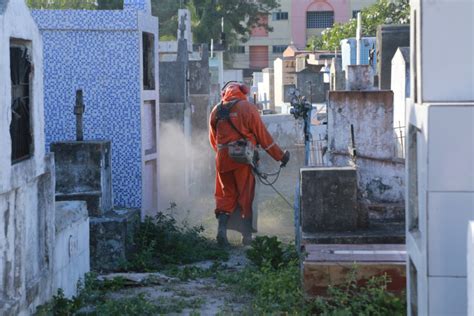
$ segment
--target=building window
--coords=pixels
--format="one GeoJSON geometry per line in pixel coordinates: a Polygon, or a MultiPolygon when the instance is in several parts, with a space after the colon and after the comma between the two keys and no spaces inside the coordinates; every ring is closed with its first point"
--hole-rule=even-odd
{"type": "Polygon", "coordinates": [[[280,54],[284,52],[286,50],[287,46],[285,45],[273,45],[272,48],[272,52],[275,54],[280,54]]]}
{"type": "Polygon", "coordinates": [[[273,12],[272,15],[272,20],[275,21],[284,20],[288,20],[288,12],[273,12]]]}
{"type": "Polygon", "coordinates": [[[10,44],[10,61],[11,83],[11,94],[12,100],[11,109],[12,117],[10,126],[11,146],[12,151],[11,156],[12,164],[16,163],[29,158],[33,155],[33,142],[30,105],[30,100],[32,76],[32,67],[30,54],[29,50],[30,44],[24,41],[11,39],[10,44]]]}
{"type": "Polygon", "coordinates": [[[232,46],[230,49],[231,52],[235,54],[245,54],[245,46],[232,46]]]}
{"type": "Polygon", "coordinates": [[[309,11],[311,12],[307,12],[307,28],[328,28],[333,26],[334,22],[334,12],[332,11],[309,11]]]}
{"type": "Polygon", "coordinates": [[[155,69],[154,38],[154,34],[150,33],[143,32],[142,38],[143,54],[143,84],[144,90],[155,90],[155,69]]]}
{"type": "Polygon", "coordinates": [[[357,18],[357,14],[362,11],[360,10],[353,10],[352,13],[352,18],[356,19],[357,18]]]}

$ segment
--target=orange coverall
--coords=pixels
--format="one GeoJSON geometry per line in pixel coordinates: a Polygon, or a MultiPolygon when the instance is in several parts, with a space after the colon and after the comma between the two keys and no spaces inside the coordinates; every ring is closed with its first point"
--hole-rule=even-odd
{"type": "MultiPolygon", "coordinates": [[[[216,179],[215,188],[216,214],[224,212],[231,215],[236,208],[240,205],[242,218],[249,218],[252,214],[252,204],[255,192],[255,178],[252,172],[252,167],[248,164],[237,163],[229,156],[227,147],[218,149],[218,144],[223,145],[242,138],[240,134],[225,120],[219,120],[216,127],[216,118],[217,106],[211,112],[210,119],[209,138],[211,145],[216,153],[216,179]]],[[[231,84],[226,89],[222,98],[224,104],[236,99],[241,100],[232,107],[230,114],[230,119],[238,130],[250,141],[255,145],[259,144],[273,159],[280,161],[283,157],[284,153],[274,141],[272,137],[267,130],[257,110],[256,106],[247,101],[246,95],[242,92],[238,84],[231,84]]]]}

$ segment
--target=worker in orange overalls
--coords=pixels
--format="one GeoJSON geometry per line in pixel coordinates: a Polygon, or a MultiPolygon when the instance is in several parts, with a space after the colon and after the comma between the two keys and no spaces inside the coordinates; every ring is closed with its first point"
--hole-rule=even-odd
{"type": "Polygon", "coordinates": [[[222,98],[220,103],[214,107],[210,115],[209,140],[216,154],[216,172],[215,195],[216,206],[215,213],[218,220],[218,227],[217,240],[220,245],[228,245],[227,234],[227,226],[230,216],[235,212],[240,212],[241,225],[236,225],[242,234],[242,243],[247,246],[252,240],[252,207],[255,191],[255,178],[253,174],[251,165],[234,161],[229,155],[228,144],[244,138],[255,145],[259,145],[274,159],[281,162],[283,167],[289,162],[290,155],[288,151],[283,152],[275,142],[263,123],[255,105],[247,101],[248,87],[238,82],[228,82],[221,91],[222,98]]]}

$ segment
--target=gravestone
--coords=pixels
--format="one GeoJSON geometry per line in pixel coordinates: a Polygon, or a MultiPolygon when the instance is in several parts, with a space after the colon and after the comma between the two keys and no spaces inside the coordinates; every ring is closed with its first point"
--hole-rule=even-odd
{"type": "Polygon", "coordinates": [[[209,60],[209,53],[207,45],[202,44],[200,47],[199,55],[200,55],[198,60],[189,60],[190,93],[189,99],[193,108],[192,111],[191,125],[193,130],[193,136],[196,131],[203,131],[207,132],[207,121],[210,105],[210,83],[209,60]]]}
{"type": "Polygon", "coordinates": [[[70,201],[79,200],[86,201],[89,216],[100,216],[109,211],[113,208],[111,173],[111,141],[72,141],[68,142],[57,142],[51,144],[51,151],[55,153],[56,171],[56,201],[70,201]]]}
{"type": "Polygon", "coordinates": [[[359,91],[372,90],[374,89],[374,76],[373,71],[371,65],[348,65],[346,72],[346,90],[355,90],[359,91]]]}
{"type": "Polygon", "coordinates": [[[380,90],[389,90],[391,87],[391,62],[398,47],[405,47],[410,46],[410,26],[408,25],[380,25],[377,29],[376,42],[377,46],[376,50],[377,58],[377,64],[378,86],[380,90]]]}
{"type": "Polygon", "coordinates": [[[300,91],[302,95],[306,96],[306,99],[312,103],[324,103],[326,99],[327,86],[325,84],[323,78],[324,74],[318,71],[316,72],[309,68],[305,68],[305,69],[296,73],[296,86],[300,91]]]}
{"type": "Polygon", "coordinates": [[[342,68],[342,59],[340,58],[333,58],[332,61],[330,69],[330,89],[331,91],[338,90],[344,90],[345,88],[345,72],[342,68]]]}
{"type": "Polygon", "coordinates": [[[300,203],[301,217],[301,225],[303,233],[312,233],[332,231],[348,231],[355,230],[358,226],[357,184],[357,173],[356,169],[351,167],[331,168],[315,168],[302,168],[300,171],[300,185],[301,199],[300,203]]]}
{"type": "Polygon", "coordinates": [[[87,203],[88,214],[90,218],[90,264],[92,269],[96,271],[113,271],[119,269],[121,264],[129,257],[135,229],[139,226],[140,218],[140,209],[128,209],[114,210],[114,201],[112,193],[112,169],[111,150],[112,146],[110,141],[92,140],[83,140],[83,133],[82,125],[83,115],[87,114],[82,99],[82,90],[76,93],[76,104],[73,109],[76,116],[76,139],[82,140],[57,142],[51,144],[51,151],[55,153],[56,183],[56,201],[83,201],[87,203]]]}
{"type": "Polygon", "coordinates": [[[112,189],[111,148],[111,141],[83,141],[83,116],[85,109],[82,90],[76,91],[76,103],[74,107],[74,113],[76,116],[76,141],[51,143],[51,151],[55,153],[56,169],[56,201],[67,201],[82,200],[87,202],[87,208],[90,216],[99,216],[113,208],[112,189]]]}

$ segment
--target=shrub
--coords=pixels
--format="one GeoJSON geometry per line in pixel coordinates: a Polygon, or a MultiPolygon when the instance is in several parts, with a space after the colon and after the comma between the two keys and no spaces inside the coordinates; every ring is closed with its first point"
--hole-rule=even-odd
{"type": "Polygon", "coordinates": [[[189,226],[186,222],[180,226],[172,216],[164,214],[160,212],[154,217],[146,217],[139,230],[136,232],[134,240],[136,251],[129,262],[127,262],[124,268],[128,270],[143,271],[155,271],[167,265],[178,264],[185,264],[207,260],[228,260],[228,252],[222,248],[218,246],[216,242],[208,239],[202,234],[205,229],[201,226],[189,226]]]}

